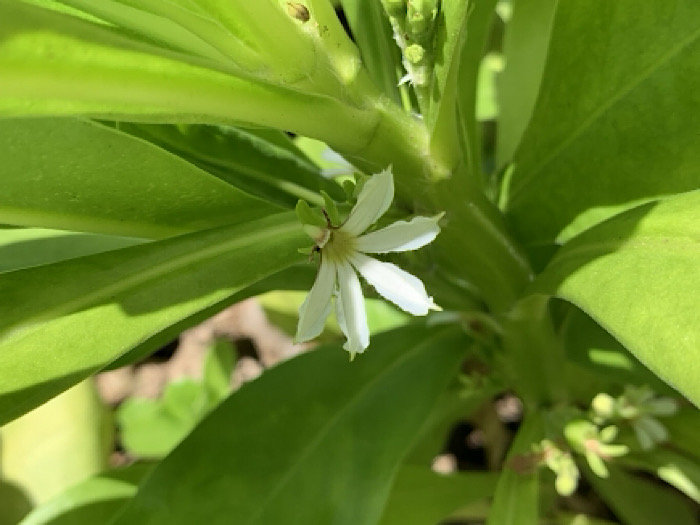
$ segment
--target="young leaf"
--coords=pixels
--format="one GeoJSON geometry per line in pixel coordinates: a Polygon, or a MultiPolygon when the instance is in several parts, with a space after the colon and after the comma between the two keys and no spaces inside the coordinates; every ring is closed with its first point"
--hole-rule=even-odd
{"type": "Polygon", "coordinates": [[[467,30],[459,67],[458,100],[459,120],[462,143],[462,149],[466,166],[473,179],[479,181],[481,176],[481,132],[476,120],[477,102],[477,82],[486,39],[488,35],[494,13],[495,0],[474,2],[466,20],[467,30]]]}
{"type": "Polygon", "coordinates": [[[0,378],[0,423],[16,417],[93,373],[173,325],[225,300],[249,285],[302,259],[296,250],[308,242],[294,214],[282,214],[257,221],[215,229],[35,268],[3,274],[0,278],[0,293],[4,299],[0,309],[0,378]]]}
{"type": "Polygon", "coordinates": [[[339,0],[361,53],[363,63],[372,79],[381,91],[396,102],[399,102],[399,94],[398,83],[401,76],[401,67],[400,52],[393,39],[392,30],[380,2],[373,0],[339,0]]]}
{"type": "Polygon", "coordinates": [[[316,204],[322,204],[318,194],[322,188],[340,200],[344,193],[335,182],[322,177],[320,171],[283,133],[272,130],[258,130],[197,125],[153,125],[118,123],[118,129],[145,139],[185,159],[222,180],[251,194],[285,207],[292,207],[300,197],[316,204]]]}
{"type": "Polygon", "coordinates": [[[505,68],[499,77],[497,93],[500,112],[497,129],[497,166],[501,167],[511,160],[531,117],[536,102],[545,65],[557,0],[530,0],[512,2],[513,10],[511,19],[506,24],[503,46],[505,68]]]}
{"type": "Polygon", "coordinates": [[[641,4],[635,0],[559,2],[553,25],[549,54],[536,106],[530,124],[514,159],[515,167],[504,193],[503,203],[515,229],[526,244],[537,245],[563,241],[613,215],[642,203],[700,187],[700,167],[696,155],[700,148],[700,119],[694,108],[700,107],[700,94],[695,81],[700,73],[700,3],[695,0],[650,0],[641,4]]]}
{"type": "Polygon", "coordinates": [[[464,336],[452,330],[430,331],[415,326],[376,336],[371,350],[348,365],[347,355],[335,346],[307,353],[273,368],[229,397],[172,453],[164,459],[114,524],[143,523],[176,525],[203,522],[214,524],[229,523],[232,515],[240,523],[329,523],[344,524],[375,523],[379,518],[399,462],[463,357],[464,336]],[[205,505],[188,495],[206,485],[208,500],[216,505],[205,505]]]}
{"type": "Polygon", "coordinates": [[[37,226],[147,238],[160,238],[260,217],[280,209],[240,191],[168,152],[144,141],[121,132],[92,122],[74,119],[0,119],[0,154],[3,159],[3,190],[0,196],[0,222],[28,226],[37,226]]]}
{"type": "Polygon", "coordinates": [[[700,401],[700,311],[697,306],[697,292],[700,288],[700,190],[641,206],[600,224],[566,244],[535,282],[532,290],[550,293],[574,303],[617,339],[645,365],[697,405],[700,401]]]}

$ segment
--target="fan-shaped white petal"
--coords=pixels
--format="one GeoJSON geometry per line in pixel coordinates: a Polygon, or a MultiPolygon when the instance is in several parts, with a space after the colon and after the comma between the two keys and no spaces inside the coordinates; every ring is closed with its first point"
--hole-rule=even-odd
{"type": "Polygon", "coordinates": [[[390,168],[372,176],[365,184],[359,195],[356,203],[342,227],[343,230],[355,236],[359,235],[378,220],[389,209],[394,197],[394,191],[393,176],[390,168]]]}
{"type": "Polygon", "coordinates": [[[351,259],[352,264],[369,283],[386,299],[392,302],[405,311],[414,315],[425,315],[432,309],[438,309],[434,303],[432,297],[428,296],[422,282],[416,277],[402,270],[397,266],[393,264],[379,261],[360,253],[355,253],[351,259]]]}
{"type": "Polygon", "coordinates": [[[384,228],[359,237],[356,246],[357,250],[366,253],[378,253],[399,252],[415,250],[432,242],[441,230],[437,223],[443,214],[432,217],[417,217],[409,221],[398,221],[384,228]]]}
{"type": "Polygon", "coordinates": [[[355,271],[346,260],[337,264],[339,295],[339,299],[336,303],[337,315],[339,323],[347,338],[344,349],[354,354],[363,352],[369,345],[369,331],[367,323],[366,314],[361,286],[355,271]]]}
{"type": "Polygon", "coordinates": [[[320,268],[315,281],[309,293],[302,304],[299,309],[299,319],[295,338],[295,342],[303,342],[308,341],[318,336],[323,330],[326,319],[330,313],[331,301],[336,279],[336,265],[328,260],[328,258],[323,257],[321,263],[320,268]]]}

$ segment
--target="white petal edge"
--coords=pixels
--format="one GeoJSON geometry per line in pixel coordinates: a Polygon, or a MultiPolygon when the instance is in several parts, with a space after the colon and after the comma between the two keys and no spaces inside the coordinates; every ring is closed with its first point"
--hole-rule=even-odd
{"type": "Polygon", "coordinates": [[[350,263],[344,261],[337,264],[337,272],[339,292],[339,300],[336,307],[337,308],[339,324],[345,333],[347,340],[343,348],[353,354],[363,352],[369,345],[369,333],[363,296],[360,281],[350,263]]]}
{"type": "Polygon", "coordinates": [[[379,261],[360,253],[355,253],[351,259],[352,264],[369,284],[373,286],[381,296],[395,304],[404,311],[417,316],[424,316],[431,310],[439,309],[433,301],[432,297],[428,296],[423,283],[416,277],[393,264],[379,261]]]}
{"type": "Polygon", "coordinates": [[[359,235],[378,220],[389,209],[394,197],[394,192],[393,175],[390,168],[374,175],[366,182],[359,195],[357,202],[351,211],[347,219],[341,229],[355,236],[359,235]]]}
{"type": "Polygon", "coordinates": [[[299,309],[299,317],[295,342],[299,343],[311,340],[318,336],[322,332],[331,307],[331,299],[335,285],[336,275],[336,265],[325,258],[322,258],[320,268],[315,281],[310,291],[299,309]]]}
{"type": "Polygon", "coordinates": [[[358,251],[366,253],[377,253],[400,252],[415,250],[432,242],[440,232],[438,222],[443,214],[432,217],[417,217],[409,221],[398,221],[384,228],[362,236],[358,237],[356,247],[358,251]]]}

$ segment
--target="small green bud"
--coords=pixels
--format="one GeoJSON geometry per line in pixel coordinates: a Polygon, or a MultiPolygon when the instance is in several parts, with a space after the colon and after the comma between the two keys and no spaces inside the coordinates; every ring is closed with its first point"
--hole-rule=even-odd
{"type": "Polygon", "coordinates": [[[298,200],[295,210],[297,217],[302,224],[316,226],[320,228],[323,228],[327,226],[326,222],[322,214],[312,209],[307,202],[303,200],[298,200]]]}
{"type": "Polygon", "coordinates": [[[586,452],[586,442],[592,439],[597,440],[597,427],[591,422],[584,420],[574,420],[566,425],[564,429],[564,434],[567,440],[573,449],[581,453],[586,452]]]}
{"type": "Polygon", "coordinates": [[[598,416],[604,419],[609,419],[614,416],[615,408],[615,401],[613,397],[605,393],[598,393],[592,401],[591,406],[596,416],[598,416]]]}
{"type": "Polygon", "coordinates": [[[572,473],[567,471],[560,474],[556,476],[555,481],[555,488],[558,494],[562,496],[569,496],[574,493],[577,487],[578,483],[578,476],[573,476],[572,473]]]}
{"type": "Polygon", "coordinates": [[[600,431],[599,436],[601,441],[605,443],[609,443],[613,441],[617,437],[618,433],[618,429],[615,425],[611,425],[604,428],[600,431]]]}
{"type": "Polygon", "coordinates": [[[410,44],[404,51],[404,55],[407,61],[414,65],[418,65],[422,63],[425,57],[425,49],[419,44],[410,44]]]}

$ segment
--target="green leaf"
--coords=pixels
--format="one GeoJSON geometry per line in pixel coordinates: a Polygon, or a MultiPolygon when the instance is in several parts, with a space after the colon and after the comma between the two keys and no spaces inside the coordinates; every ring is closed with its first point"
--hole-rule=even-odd
{"type": "Polygon", "coordinates": [[[306,243],[306,237],[294,215],[290,213],[242,224],[206,231],[40,267],[3,274],[0,278],[0,334],[0,423],[10,420],[102,368],[126,352],[144,344],[164,330],[202,310],[220,303],[251,284],[300,260],[297,249],[306,243]]]}
{"type": "MultiPolygon", "coordinates": [[[[171,51],[127,37],[101,25],[15,1],[1,0],[0,5],[0,99],[0,116],[83,115],[114,120],[224,124],[247,123],[277,128],[326,139],[342,149],[356,152],[368,144],[374,132],[378,117],[376,111],[347,104],[327,95],[314,94],[253,78],[239,70],[233,62],[225,64],[171,51]],[[352,126],[352,132],[336,123],[340,121],[352,126]]],[[[269,39],[269,31],[262,31],[257,35],[272,44],[276,39],[269,39]]],[[[342,95],[337,85],[332,84],[333,92],[342,95]]],[[[324,68],[317,69],[332,76],[324,68]]],[[[229,42],[237,40],[229,35],[229,42]]]]}
{"type": "Polygon", "coordinates": [[[539,478],[537,468],[530,456],[532,452],[532,446],[540,441],[543,435],[543,424],[541,418],[536,414],[525,418],[519,429],[508,455],[506,465],[499,478],[487,525],[537,525],[539,521],[539,478]]]}
{"type": "Polygon", "coordinates": [[[3,159],[3,191],[0,197],[0,221],[5,223],[150,238],[164,237],[260,217],[278,209],[236,189],[166,151],[139,139],[95,123],[73,119],[16,119],[0,121],[0,149],[3,159]]]}
{"type": "Polygon", "coordinates": [[[293,207],[300,197],[318,205],[322,202],[318,194],[320,190],[326,190],[339,199],[343,197],[343,192],[336,182],[322,178],[319,170],[283,133],[272,130],[251,130],[229,127],[220,127],[196,125],[152,125],[117,123],[119,129],[138,136],[156,144],[187,160],[219,178],[251,194],[286,207],[293,207]]]}
{"type": "Polygon", "coordinates": [[[458,105],[460,129],[464,159],[467,168],[475,180],[480,180],[481,174],[481,137],[480,128],[477,122],[477,105],[479,72],[482,62],[486,38],[494,15],[495,0],[487,0],[473,3],[470,7],[471,11],[468,15],[466,22],[467,29],[466,36],[462,51],[459,73],[458,105]]]}
{"type": "MultiPolygon", "coordinates": [[[[431,134],[430,150],[433,156],[454,169],[459,162],[461,154],[459,142],[457,114],[461,58],[467,34],[467,20],[471,3],[463,0],[443,0],[441,4],[438,29],[435,39],[435,61],[432,83],[430,87],[430,103],[424,116],[428,128],[431,134]]],[[[483,47],[483,40],[472,44],[483,47]]],[[[488,4],[483,8],[488,11],[488,4]]],[[[476,83],[476,77],[472,80],[476,83]]]]}
{"type": "Polygon", "coordinates": [[[380,517],[397,465],[462,359],[465,338],[455,330],[427,331],[424,327],[416,326],[376,336],[371,350],[351,363],[337,345],[303,354],[272,369],[228,398],[172,453],[164,459],[114,525],[141,523],[178,525],[205,522],[216,524],[229,523],[232,515],[240,523],[330,523],[341,524],[375,523],[380,517]],[[206,487],[209,504],[204,505],[190,494],[206,487]]]}
{"type": "MultiPolygon", "coordinates": [[[[674,395],[675,391],[653,374],[622,346],[618,341],[578,308],[572,308],[561,327],[561,335],[564,340],[568,359],[572,362],[584,367],[591,373],[590,380],[585,381],[586,385],[582,385],[593,389],[598,388],[589,397],[601,391],[611,391],[611,385],[647,385],[651,387],[658,393],[674,395]]],[[[575,373],[581,371],[577,366],[575,373]]]]}
{"type": "Polygon", "coordinates": [[[129,398],[117,410],[117,419],[120,429],[121,442],[128,453],[141,458],[161,458],[168,454],[196,425],[206,412],[204,389],[200,382],[187,378],[167,384],[161,399],[129,398]]]}
{"type": "Polygon", "coordinates": [[[503,44],[505,67],[498,80],[497,95],[499,107],[499,116],[497,130],[497,166],[502,166],[510,161],[530,120],[537,98],[545,65],[557,0],[529,0],[512,2],[513,12],[506,26],[503,44]]]}
{"type": "Polygon", "coordinates": [[[495,489],[497,478],[496,473],[478,472],[469,472],[445,475],[435,473],[430,468],[411,465],[401,467],[398,473],[381,520],[380,525],[435,525],[458,509],[491,497],[495,489]]]}
{"type": "Polygon", "coordinates": [[[143,463],[136,463],[127,467],[106,472],[98,475],[71,487],[34,510],[22,521],[20,525],[93,525],[107,523],[130,498],[136,493],[139,483],[153,468],[153,464],[143,463]]]}
{"type": "Polygon", "coordinates": [[[536,106],[530,124],[514,159],[515,168],[503,194],[503,205],[521,239],[528,245],[544,245],[565,240],[613,215],[642,203],[700,187],[700,163],[696,160],[700,146],[700,118],[695,108],[700,107],[700,92],[695,84],[700,71],[700,4],[695,0],[650,0],[641,4],[635,0],[581,0],[559,2],[553,25],[549,54],[536,106]]]}
{"type": "Polygon", "coordinates": [[[657,447],[652,451],[625,456],[621,460],[626,466],[643,470],[655,475],[681,491],[696,502],[700,504],[700,464],[672,450],[657,447]]]}
{"type": "Polygon", "coordinates": [[[697,307],[697,292],[700,288],[700,190],[638,207],[596,226],[565,245],[535,282],[532,290],[550,293],[574,303],[617,339],[646,366],[697,405],[700,400],[700,311],[697,307]]]}
{"type": "Polygon", "coordinates": [[[203,377],[202,381],[205,394],[206,408],[210,409],[214,407],[230,393],[231,389],[231,376],[235,365],[236,357],[236,350],[233,343],[225,339],[218,339],[213,343],[205,357],[203,369],[203,377]]]}
{"type": "Polygon", "coordinates": [[[599,495],[625,525],[658,525],[662,523],[667,523],[677,525],[693,525],[697,523],[694,511],[689,506],[684,498],[676,492],[647,480],[634,476],[615,467],[609,465],[610,476],[604,479],[595,475],[587,468],[583,468],[583,473],[599,495]]]}
{"type": "Polygon", "coordinates": [[[32,504],[27,494],[19,487],[15,484],[0,480],[0,507],[4,511],[0,515],[0,525],[17,525],[32,509],[32,504]]]}
{"type": "Polygon", "coordinates": [[[0,228],[0,272],[12,271],[33,266],[37,266],[101,252],[118,249],[142,243],[142,239],[71,232],[67,231],[36,228],[0,228]]]}
{"type": "Polygon", "coordinates": [[[398,85],[401,75],[401,67],[400,52],[393,39],[392,30],[380,2],[373,0],[340,0],[344,13],[348,20],[354,38],[360,50],[363,63],[373,81],[382,92],[397,102],[399,101],[399,92],[398,85]]]}

